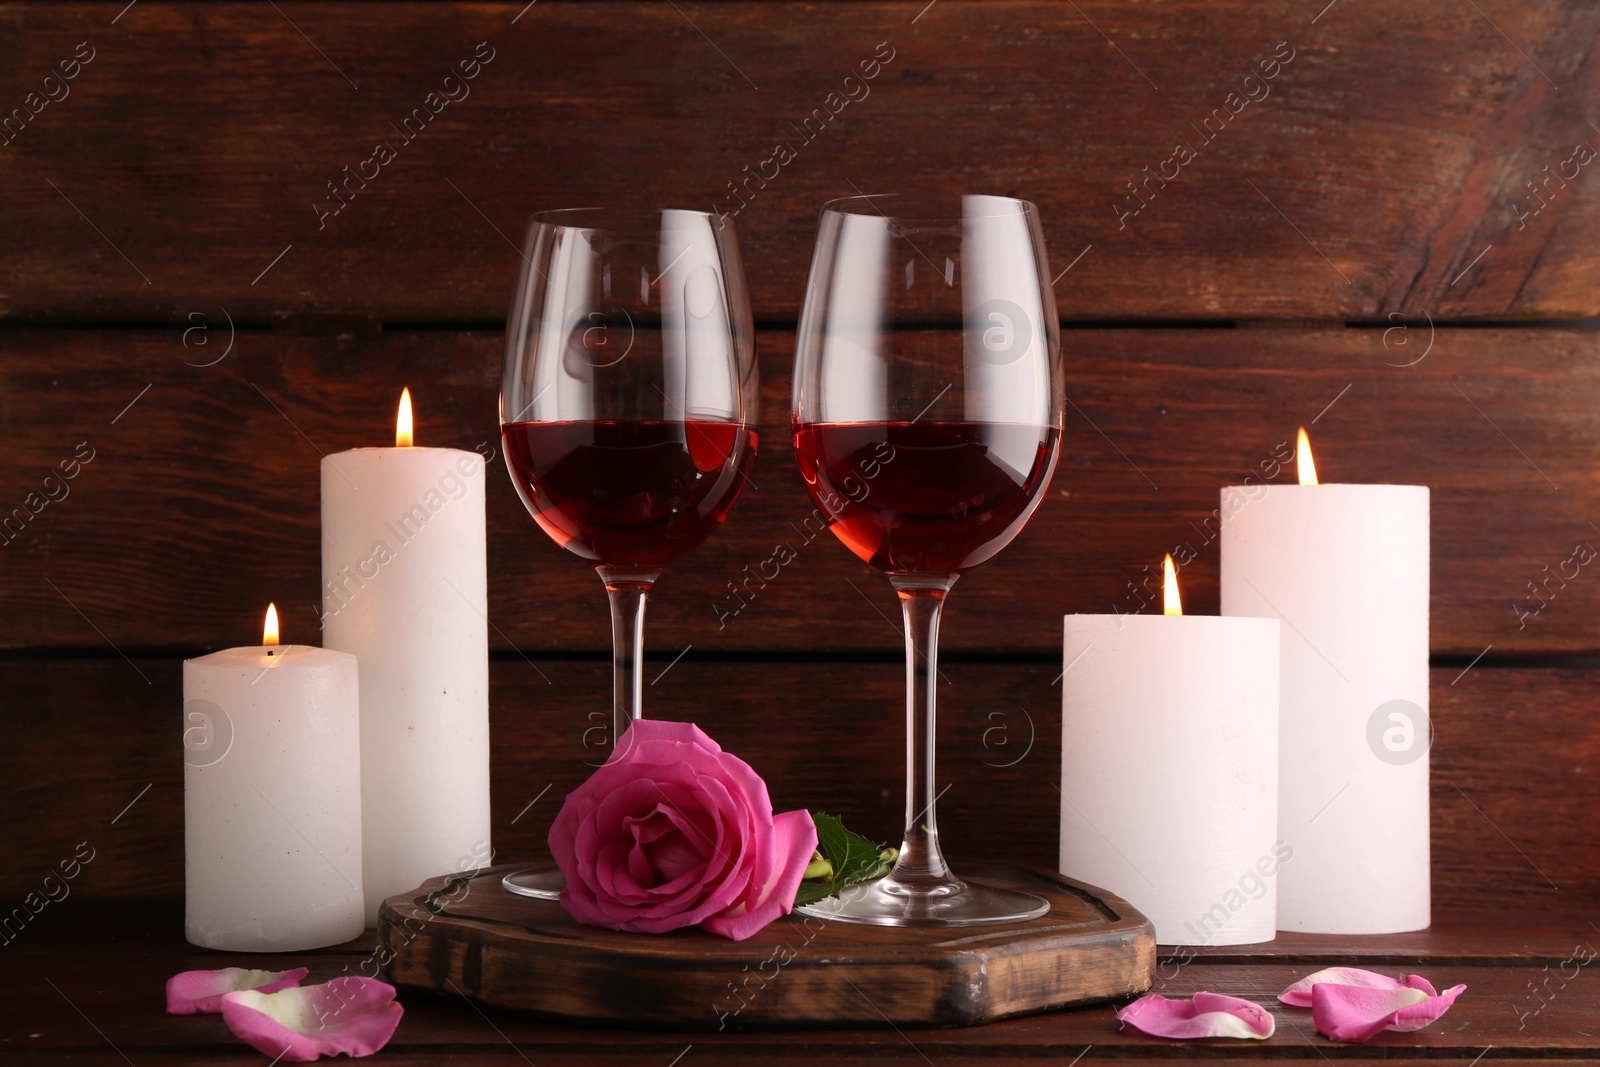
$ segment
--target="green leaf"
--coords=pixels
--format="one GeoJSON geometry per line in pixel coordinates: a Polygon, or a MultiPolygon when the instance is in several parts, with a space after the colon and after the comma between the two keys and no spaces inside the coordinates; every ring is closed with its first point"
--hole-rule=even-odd
{"type": "Polygon", "coordinates": [[[818,855],[827,862],[814,861],[807,871],[814,875],[800,883],[795,903],[796,907],[817,902],[854,885],[875,880],[888,874],[898,853],[896,849],[883,848],[867,839],[846,829],[838,818],[822,812],[814,812],[813,818],[818,834],[818,855]]]}
{"type": "Polygon", "coordinates": [[[803,881],[799,884],[794,904],[795,908],[819,902],[834,894],[835,890],[831,882],[819,881],[803,881]]]}
{"type": "Polygon", "coordinates": [[[818,837],[818,851],[832,864],[836,877],[843,868],[843,861],[848,853],[848,842],[849,834],[838,818],[819,811],[812,814],[818,837]]]}
{"type": "Polygon", "coordinates": [[[889,874],[892,869],[893,861],[886,861],[879,855],[875,855],[870,866],[863,870],[860,875],[844,883],[844,887],[876,880],[889,874]]]}
{"type": "Polygon", "coordinates": [[[887,872],[875,873],[881,865],[879,845],[846,829],[838,818],[818,811],[813,816],[818,832],[820,850],[832,864],[835,872],[832,880],[840,889],[877,877],[887,872]]]}

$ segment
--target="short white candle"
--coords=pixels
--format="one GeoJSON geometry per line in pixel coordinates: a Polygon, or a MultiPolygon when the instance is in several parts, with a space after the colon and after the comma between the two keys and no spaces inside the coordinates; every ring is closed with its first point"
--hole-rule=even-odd
{"type": "Polygon", "coordinates": [[[1377,934],[1419,930],[1430,925],[1428,705],[1430,496],[1427,486],[1317,484],[1302,430],[1301,484],[1230,487],[1221,490],[1221,607],[1224,615],[1272,615],[1283,619],[1280,767],[1280,835],[1295,849],[1295,859],[1280,876],[1279,927],[1284,930],[1344,934],[1377,934]]]}
{"type": "Polygon", "coordinates": [[[295,951],[337,944],[361,935],[363,928],[357,664],[351,655],[307,646],[276,646],[276,613],[269,608],[268,645],[228,649],[183,663],[184,711],[186,898],[186,939],[199,946],[230,951],[295,951]]]}
{"type": "Polygon", "coordinates": [[[321,468],[323,539],[323,644],[354,654],[360,661],[362,797],[366,918],[371,925],[384,898],[413,889],[430,877],[460,870],[489,855],[490,821],[484,459],[475,453],[456,449],[411,447],[410,400],[404,395],[396,448],[359,448],[324,457],[321,468]]]}
{"type": "MultiPolygon", "coordinates": [[[[1064,648],[1060,871],[1121,895],[1153,922],[1159,943],[1229,945],[1269,941],[1275,936],[1277,879],[1290,856],[1276,835],[1279,624],[1276,619],[1170,615],[1067,615],[1064,648]]],[[[1169,610],[1177,596],[1168,557],[1169,610]]]]}

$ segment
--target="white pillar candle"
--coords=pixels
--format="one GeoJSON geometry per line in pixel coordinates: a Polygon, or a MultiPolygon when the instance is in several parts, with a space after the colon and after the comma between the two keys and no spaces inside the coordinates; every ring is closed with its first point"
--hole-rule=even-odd
{"type": "Polygon", "coordinates": [[[274,632],[271,645],[229,649],[184,662],[186,937],[194,945],[230,951],[296,951],[338,944],[361,935],[363,927],[357,663],[351,655],[302,645],[277,646],[274,632]]]}
{"type": "MultiPolygon", "coordinates": [[[[1428,659],[1430,497],[1428,487],[1396,485],[1278,484],[1223,488],[1221,495],[1221,607],[1224,615],[1270,615],[1282,618],[1282,717],[1280,731],[1280,832],[1296,856],[1279,877],[1279,927],[1284,930],[1344,934],[1392,933],[1422,929],[1430,924],[1428,659]]],[[[1303,446],[1302,477],[1309,462],[1309,446],[1303,446]]]]}
{"type": "Polygon", "coordinates": [[[381,901],[488,853],[490,826],[484,459],[474,453],[455,449],[410,447],[409,395],[403,402],[405,447],[356,449],[326,456],[321,467],[323,538],[323,644],[355,654],[361,666],[361,766],[366,920],[373,925],[381,901]]]}
{"type": "Polygon", "coordinates": [[[1270,941],[1274,936],[1276,887],[1287,857],[1276,833],[1279,626],[1276,619],[1137,615],[1067,615],[1065,619],[1060,847],[1061,872],[1121,895],[1153,922],[1159,943],[1227,945],[1270,941]]]}

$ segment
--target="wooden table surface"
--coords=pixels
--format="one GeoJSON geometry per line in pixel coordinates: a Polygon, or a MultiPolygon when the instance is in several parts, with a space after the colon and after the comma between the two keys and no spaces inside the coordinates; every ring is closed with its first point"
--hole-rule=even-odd
{"type": "MultiPolygon", "coordinates": [[[[684,1065],[766,1062],[954,1064],[1017,1061],[1141,1064],[1177,1059],[1236,1062],[1246,1057],[1339,1064],[1432,1062],[1461,1064],[1536,1059],[1543,1064],[1600,1063],[1600,970],[1571,961],[1575,947],[1590,956],[1600,934],[1588,917],[1499,913],[1443,915],[1424,933],[1377,937],[1285,935],[1267,946],[1163,951],[1154,991],[1173,997],[1206,990],[1241,996],[1266,1006],[1277,1019],[1277,1033],[1266,1042],[1165,1042],[1119,1026],[1111,1002],[966,1029],[733,1032],[626,1030],[551,1023],[480,1007],[462,998],[401,990],[406,1013],[392,1042],[374,1063],[599,1064],[684,1065]],[[1463,982],[1468,988],[1451,1011],[1424,1031],[1382,1034],[1366,1047],[1334,1043],[1313,1032],[1309,1011],[1286,1008],[1274,999],[1283,986],[1333,963],[1357,965],[1390,974],[1420,973],[1440,987],[1463,982]]],[[[234,1040],[219,1017],[170,1017],[163,1013],[163,982],[181,969],[235,965],[310,968],[309,984],[352,972],[371,951],[370,937],[326,950],[266,957],[219,953],[188,946],[182,939],[182,902],[171,900],[102,902],[69,898],[50,906],[0,953],[0,1061],[22,1064],[263,1064],[267,1059],[234,1040]]]]}
{"type": "MultiPolygon", "coordinates": [[[[902,643],[888,582],[803,522],[812,509],[788,446],[790,354],[820,203],[858,191],[956,189],[1028,196],[1044,215],[1071,400],[1055,484],[1023,536],[958,587],[943,628],[941,825],[953,858],[1056,862],[1061,614],[1137,610],[1161,554],[1187,543],[1186,602],[1200,614],[1218,607],[1217,487],[1293,475],[1270,458],[1308,424],[1328,480],[1432,485],[1433,932],[1380,939],[1295,939],[1162,965],[1161,992],[1234,992],[1272,1007],[1280,1033],[1267,1043],[1167,1044],[1119,1029],[1108,1005],[963,1030],[737,1034],[614,1032],[529,1021],[414,992],[386,1063],[743,1063],[1224,1060],[1600,1063],[1600,967],[1561,964],[1600,940],[1600,598],[1588,560],[1600,534],[1600,182],[1583,162],[1599,146],[1600,6],[1587,0],[1169,0],[873,0],[869,3],[275,3],[0,2],[0,381],[0,893],[0,1007],[0,1064],[265,1064],[213,1018],[167,1018],[161,983],[179,969],[247,962],[182,942],[181,660],[254,639],[266,601],[277,601],[288,641],[317,636],[319,453],[386,441],[400,387],[413,388],[421,442],[471,449],[495,443],[502,320],[528,211],[597,202],[726,208],[747,184],[737,222],[760,332],[762,458],[727,526],[667,575],[650,607],[651,716],[695,721],[762,771],[780,808],[823,806],[880,839],[898,832],[902,643]],[[1291,979],[1334,961],[1470,987],[1452,1011],[1424,1032],[1335,1047],[1272,998],[1291,979]],[[399,129],[464,58],[486,57],[470,91],[412,137],[399,129]],[[45,873],[76,854],[95,856],[63,899],[27,916],[45,873]],[[865,58],[889,54],[865,97],[830,117],[828,100],[865,58]],[[1234,93],[1267,56],[1292,56],[1249,105],[1234,93]],[[348,179],[381,138],[402,150],[377,179],[348,179]],[[778,178],[752,178],[782,139],[800,150],[778,178]],[[1203,150],[1178,178],[1154,177],[1180,141],[1203,150]],[[752,578],[781,542],[801,550],[779,579],[752,578]]],[[[606,715],[610,636],[598,581],[539,534],[499,471],[488,489],[496,862],[541,859],[554,802],[586,775],[588,714],[606,715]]],[[[303,956],[317,981],[355,967],[366,942],[303,956]]]]}

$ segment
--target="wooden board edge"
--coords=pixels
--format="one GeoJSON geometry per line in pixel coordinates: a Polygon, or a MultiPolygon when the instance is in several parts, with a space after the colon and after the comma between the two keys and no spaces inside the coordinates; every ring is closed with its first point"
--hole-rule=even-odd
{"type": "MultiPolygon", "coordinates": [[[[826,959],[807,961],[780,987],[775,980],[796,957],[775,965],[771,983],[759,976],[752,992],[748,964],[736,972],[729,965],[726,997],[708,1001],[706,1014],[696,1019],[676,1008],[656,1012],[646,998],[580,1005],[579,994],[488,994],[486,983],[531,963],[525,952],[504,940],[506,923],[493,919],[449,914],[448,903],[464,898],[478,879],[497,879],[513,866],[432,879],[414,891],[387,899],[380,908],[379,955],[386,977],[395,984],[441,992],[452,991],[493,1006],[571,1023],[685,1030],[823,1029],[864,1026],[960,1027],[1087,1004],[1141,992],[1153,984],[1157,953],[1152,924],[1122,899],[1049,871],[1017,868],[1013,873],[1089,900],[1109,921],[1088,938],[1067,936],[1010,947],[982,928],[974,928],[974,946],[929,962],[921,974],[932,979],[922,994],[896,989],[892,1000],[872,999],[864,990],[883,987],[889,960],[855,959],[846,975],[826,959]],[[1072,953],[1071,965],[1042,978],[1037,969],[1056,939],[1072,953]],[[843,979],[860,995],[854,998],[829,997],[843,979]],[[431,921],[435,918],[451,920],[448,934],[431,921]],[[995,990],[1007,990],[1005,1003],[997,1002],[995,990]],[[733,985],[739,979],[750,1001],[733,985]]],[[[605,987],[617,961],[593,959],[594,947],[573,942],[568,953],[528,938],[526,953],[545,949],[544,966],[562,965],[570,975],[591,971],[592,982],[574,978],[573,990],[605,987]]],[[[626,973],[666,988],[706,978],[693,962],[660,946],[665,951],[628,957],[626,973]]]]}

